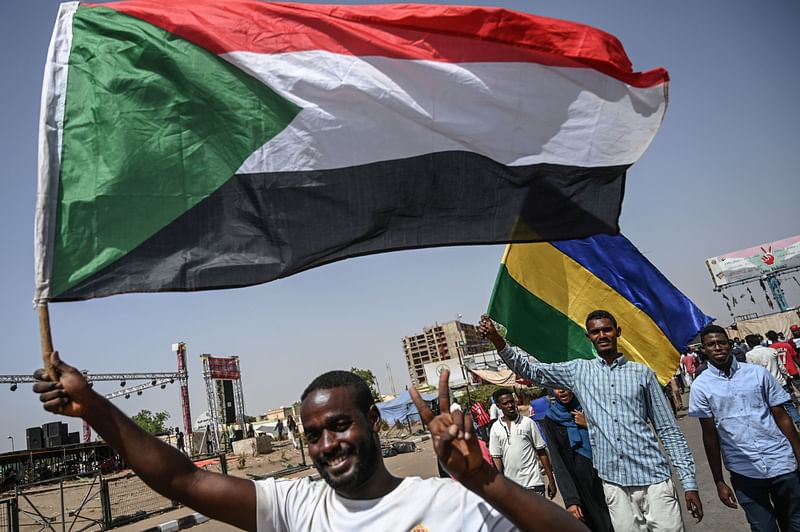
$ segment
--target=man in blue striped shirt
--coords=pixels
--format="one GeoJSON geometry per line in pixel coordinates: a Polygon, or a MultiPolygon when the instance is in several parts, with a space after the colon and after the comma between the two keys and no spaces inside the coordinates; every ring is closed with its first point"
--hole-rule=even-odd
{"type": "Polygon", "coordinates": [[[617,339],[622,332],[611,313],[599,310],[589,314],[586,321],[587,336],[597,350],[598,358],[591,360],[582,359],[550,364],[534,363],[509,348],[488,317],[483,316],[479,327],[482,333],[493,343],[502,359],[519,375],[546,386],[571,389],[582,405],[587,419],[594,465],[602,481],[615,532],[639,532],[643,530],[683,531],[684,527],[668,461],[659,448],[659,438],[667,451],[683,485],[687,508],[699,522],[704,514],[697,490],[694,460],[653,371],[645,365],[629,361],[617,350],[617,339]]]}

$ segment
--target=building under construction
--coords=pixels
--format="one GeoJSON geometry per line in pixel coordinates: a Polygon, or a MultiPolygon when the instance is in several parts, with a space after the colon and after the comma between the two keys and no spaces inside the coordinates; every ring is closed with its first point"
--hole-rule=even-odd
{"type": "Polygon", "coordinates": [[[491,350],[492,346],[482,337],[474,325],[464,323],[460,321],[454,320],[449,322],[424,328],[421,332],[415,335],[403,337],[402,342],[410,378],[413,386],[418,387],[437,384],[427,382],[424,365],[428,363],[451,359],[461,359],[465,356],[476,354],[491,350]]]}

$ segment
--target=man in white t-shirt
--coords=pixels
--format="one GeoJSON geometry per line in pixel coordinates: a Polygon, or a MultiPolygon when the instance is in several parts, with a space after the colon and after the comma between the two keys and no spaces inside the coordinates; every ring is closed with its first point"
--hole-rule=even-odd
{"type": "Polygon", "coordinates": [[[499,388],[493,394],[493,398],[502,411],[502,417],[493,424],[490,435],[489,451],[497,469],[507,477],[523,487],[541,495],[545,495],[545,484],[541,469],[543,468],[548,479],[547,494],[551,500],[556,494],[556,486],[545,442],[531,417],[522,416],[519,412],[516,401],[511,390],[506,388],[499,388]]]}
{"type": "Polygon", "coordinates": [[[502,415],[502,413],[500,409],[494,401],[494,399],[492,399],[492,403],[489,410],[490,418],[491,422],[494,422],[498,420],[502,415]]]}
{"type": "Polygon", "coordinates": [[[119,452],[135,472],[154,490],[216,519],[246,530],[270,531],[411,530],[460,530],[501,531],[519,529],[533,531],[557,530],[561,532],[586,531],[585,527],[564,510],[509,481],[482,459],[477,437],[473,434],[471,417],[449,412],[448,371],[442,372],[439,389],[442,414],[435,416],[413,389],[411,393],[423,420],[429,428],[437,456],[455,479],[397,478],[384,467],[378,435],[381,419],[367,383],[348,371],[329,372],[315,379],[301,396],[301,415],[310,457],[324,481],[306,479],[254,481],[202,470],[174,448],[142,430],[109,401],[92,390],[84,375],[52,353],[51,360],[58,380],[52,381],[43,369],[36,370],[34,387],[46,411],[85,419],[101,437],[119,452]]]}

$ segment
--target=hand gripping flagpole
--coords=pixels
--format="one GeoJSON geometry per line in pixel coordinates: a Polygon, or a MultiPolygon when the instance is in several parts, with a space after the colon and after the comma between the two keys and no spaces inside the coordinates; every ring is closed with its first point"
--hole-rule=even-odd
{"type": "Polygon", "coordinates": [[[39,322],[42,356],[45,370],[47,374],[53,382],[57,382],[58,378],[54,367],[51,360],[51,353],[54,351],[50,323],[48,303],[46,301],[38,304],[37,307],[39,322]]]}

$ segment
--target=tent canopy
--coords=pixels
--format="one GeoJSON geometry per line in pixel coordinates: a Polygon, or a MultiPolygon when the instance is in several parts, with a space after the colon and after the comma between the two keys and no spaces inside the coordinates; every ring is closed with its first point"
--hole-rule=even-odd
{"type": "MultiPolygon", "coordinates": [[[[393,424],[399,421],[403,423],[410,419],[413,421],[421,419],[408,391],[405,390],[394,399],[376,404],[381,414],[382,419],[388,423],[393,424]]],[[[438,393],[422,393],[421,396],[424,401],[429,403],[438,397],[438,393]]]]}

